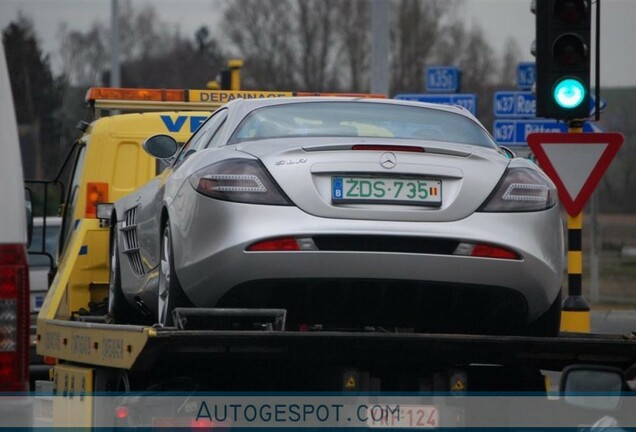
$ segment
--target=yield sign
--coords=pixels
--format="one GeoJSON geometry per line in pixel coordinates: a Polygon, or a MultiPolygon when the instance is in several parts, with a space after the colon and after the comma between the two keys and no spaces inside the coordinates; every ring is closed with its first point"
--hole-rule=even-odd
{"type": "Polygon", "coordinates": [[[624,139],[622,134],[618,133],[530,133],[526,139],[540,166],[556,185],[561,202],[570,216],[576,216],[580,213],[619,149],[624,139]]]}

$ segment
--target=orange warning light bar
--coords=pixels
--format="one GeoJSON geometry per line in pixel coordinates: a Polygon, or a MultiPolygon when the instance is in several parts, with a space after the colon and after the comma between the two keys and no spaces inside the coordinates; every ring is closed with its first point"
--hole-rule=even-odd
{"type": "Polygon", "coordinates": [[[186,91],[177,89],[151,89],[129,88],[119,88],[95,87],[88,90],[85,98],[86,102],[94,101],[99,99],[104,100],[131,100],[142,101],[165,102],[182,102],[186,101],[186,91]]]}
{"type": "Polygon", "coordinates": [[[228,101],[237,98],[247,98],[245,99],[268,97],[295,96],[299,97],[308,96],[341,97],[374,98],[386,98],[385,94],[318,92],[266,92],[244,91],[223,91],[172,89],[154,89],[124,88],[94,87],[87,90],[85,101],[89,103],[99,100],[137,101],[156,102],[187,102],[191,101],[200,102],[204,101],[209,102],[213,101],[220,102],[228,101]],[[201,98],[202,93],[208,96],[206,98],[201,98]],[[215,94],[210,97],[209,94],[215,94]]]}

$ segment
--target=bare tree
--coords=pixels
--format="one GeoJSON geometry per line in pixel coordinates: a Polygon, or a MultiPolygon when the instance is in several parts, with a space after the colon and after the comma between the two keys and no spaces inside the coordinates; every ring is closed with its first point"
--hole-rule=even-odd
{"type": "Polygon", "coordinates": [[[501,59],[501,65],[499,77],[499,84],[506,86],[516,86],[516,78],[517,66],[520,60],[520,54],[521,50],[516,40],[512,38],[507,38],[503,55],[501,59]]]}
{"type": "Polygon", "coordinates": [[[122,81],[124,86],[131,87],[193,88],[205,88],[207,82],[214,79],[218,71],[223,65],[224,56],[215,40],[210,37],[209,30],[205,27],[201,27],[195,34],[195,40],[184,38],[177,33],[173,35],[168,44],[168,49],[151,57],[143,56],[122,63],[122,81]]]}
{"type": "Polygon", "coordinates": [[[77,86],[87,86],[99,84],[101,81],[101,75],[107,66],[108,52],[107,45],[104,41],[104,35],[107,31],[105,27],[96,21],[86,33],[70,30],[66,24],[62,24],[59,30],[60,44],[60,55],[62,62],[62,73],[71,84],[77,86]]]}
{"type": "MultiPolygon", "coordinates": [[[[58,33],[61,42],[60,51],[63,67],[62,71],[70,83],[77,86],[88,86],[100,84],[103,80],[103,73],[109,70],[110,31],[107,25],[100,21],[95,21],[87,32],[70,30],[67,24],[61,25],[58,33]]],[[[174,46],[180,42],[180,36],[170,29],[168,25],[159,20],[156,11],[152,5],[146,5],[140,9],[134,9],[130,0],[120,4],[119,25],[120,33],[121,59],[122,63],[135,62],[142,58],[152,62],[153,58],[174,50],[174,46]]]]}
{"type": "Polygon", "coordinates": [[[245,58],[245,70],[243,76],[243,85],[249,87],[263,89],[293,90],[299,88],[298,59],[296,46],[292,37],[295,24],[293,13],[295,3],[290,0],[236,0],[229,3],[225,11],[222,27],[229,40],[236,48],[235,55],[245,58]]]}
{"type": "Polygon", "coordinates": [[[353,92],[364,92],[369,91],[370,85],[369,78],[370,50],[365,47],[370,47],[370,23],[371,19],[370,4],[369,0],[346,0],[337,3],[338,12],[336,16],[336,35],[339,47],[339,59],[342,63],[335,71],[345,80],[344,89],[353,92]]]}
{"type": "Polygon", "coordinates": [[[123,61],[142,58],[151,58],[172,50],[172,44],[176,40],[174,33],[170,27],[159,19],[156,9],[150,4],[146,4],[140,9],[133,8],[130,0],[121,3],[118,21],[119,19],[119,32],[122,60],[123,61]]]}
{"type": "Polygon", "coordinates": [[[319,91],[334,85],[335,76],[334,70],[337,52],[335,48],[335,30],[337,10],[336,5],[343,2],[336,0],[304,0],[297,2],[296,20],[299,40],[301,75],[302,79],[301,84],[303,88],[309,91],[319,91]]]}
{"type": "Polygon", "coordinates": [[[425,2],[418,0],[401,0],[394,5],[391,30],[391,90],[393,94],[406,91],[415,92],[423,90],[424,86],[423,72],[435,53],[434,49],[440,42],[443,36],[444,18],[454,7],[454,3],[447,0],[430,0],[425,2]]]}

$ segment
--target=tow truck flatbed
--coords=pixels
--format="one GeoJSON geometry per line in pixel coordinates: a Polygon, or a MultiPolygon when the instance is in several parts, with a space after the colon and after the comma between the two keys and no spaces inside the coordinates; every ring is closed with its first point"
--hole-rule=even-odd
{"type": "Polygon", "coordinates": [[[209,361],[247,357],[254,359],[318,363],[335,362],[352,365],[361,363],[388,364],[490,364],[524,366],[559,371],[568,365],[578,363],[610,365],[624,369],[630,367],[636,358],[636,336],[632,333],[623,335],[575,333],[562,332],[559,337],[539,337],[492,335],[435,334],[335,331],[314,331],[300,332],[228,330],[184,330],[127,325],[92,323],[73,321],[48,320],[42,323],[47,330],[42,341],[49,349],[56,347],[55,357],[74,363],[83,363],[140,370],[150,370],[158,360],[176,357],[185,362],[203,357],[209,361]]]}
{"type": "Polygon", "coordinates": [[[578,363],[612,365],[623,368],[631,366],[636,356],[636,342],[632,339],[626,339],[619,335],[562,333],[560,337],[489,336],[485,335],[330,332],[181,331],[162,330],[149,339],[146,348],[138,361],[144,363],[157,356],[177,355],[181,358],[206,354],[208,358],[248,355],[252,358],[285,359],[315,363],[334,362],[355,364],[361,362],[413,364],[471,364],[476,363],[539,367],[544,369],[559,370],[568,365],[578,363]]]}

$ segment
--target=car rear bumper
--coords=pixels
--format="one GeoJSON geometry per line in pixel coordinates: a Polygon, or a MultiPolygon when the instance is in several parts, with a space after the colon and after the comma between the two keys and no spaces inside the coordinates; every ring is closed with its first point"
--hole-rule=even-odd
{"type": "Polygon", "coordinates": [[[395,222],[320,218],[306,213],[295,207],[254,205],[219,201],[204,197],[186,187],[182,196],[169,208],[174,247],[175,269],[185,293],[196,306],[215,306],[228,291],[237,286],[260,280],[301,280],[305,279],[415,281],[471,286],[500,287],[520,293],[527,301],[527,322],[533,321],[549,308],[560,290],[564,271],[563,229],[559,207],[540,212],[516,213],[476,213],[464,219],[451,222],[395,222]],[[310,250],[283,252],[246,252],[247,246],[264,239],[282,237],[310,238],[321,235],[342,236],[412,237],[498,245],[514,251],[521,256],[520,260],[480,258],[448,254],[347,250],[310,250]]]}

